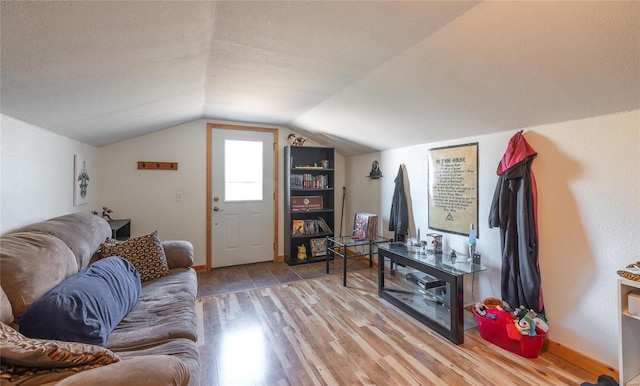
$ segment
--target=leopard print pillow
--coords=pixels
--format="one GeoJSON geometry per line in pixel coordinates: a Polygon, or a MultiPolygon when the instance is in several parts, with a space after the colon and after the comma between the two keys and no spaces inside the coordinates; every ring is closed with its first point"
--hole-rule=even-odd
{"type": "Polygon", "coordinates": [[[140,278],[142,282],[162,277],[168,274],[169,270],[165,253],[157,231],[146,235],[132,238],[123,242],[119,242],[113,239],[109,238],[101,245],[101,251],[102,257],[119,256],[124,258],[133,264],[140,274],[140,278]]]}
{"type": "Polygon", "coordinates": [[[40,339],[28,338],[6,324],[0,322],[0,352],[2,359],[1,367],[2,379],[8,379],[12,381],[25,377],[32,376],[52,371],[65,371],[70,370],[79,371],[119,362],[120,358],[113,352],[103,347],[99,346],[79,343],[40,339]]]}

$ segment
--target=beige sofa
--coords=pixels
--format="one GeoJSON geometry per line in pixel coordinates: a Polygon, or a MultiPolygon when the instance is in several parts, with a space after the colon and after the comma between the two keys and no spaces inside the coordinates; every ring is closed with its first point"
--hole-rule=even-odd
{"type": "Polygon", "coordinates": [[[195,308],[197,288],[197,276],[193,268],[193,246],[187,241],[162,241],[169,272],[166,276],[143,282],[138,302],[110,334],[103,346],[75,344],[45,339],[27,339],[20,334],[20,318],[28,307],[59,283],[74,275],[97,260],[96,250],[112,233],[107,221],[91,214],[75,213],[30,225],[0,237],[0,320],[3,324],[3,338],[0,342],[2,373],[1,384],[39,385],[43,384],[78,385],[198,385],[200,367],[197,341],[197,318],[195,308]],[[12,362],[18,366],[34,368],[8,380],[12,362]],[[20,344],[7,340],[6,330],[18,331],[20,344]],[[75,362],[73,366],[63,362],[72,358],[75,362]]]}

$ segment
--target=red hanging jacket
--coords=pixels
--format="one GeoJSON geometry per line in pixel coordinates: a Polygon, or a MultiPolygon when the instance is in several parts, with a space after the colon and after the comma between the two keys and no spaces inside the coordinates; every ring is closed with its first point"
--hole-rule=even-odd
{"type": "Polygon", "coordinates": [[[539,313],[544,313],[544,309],[538,255],[539,248],[538,241],[537,218],[537,190],[531,164],[537,154],[529,145],[522,134],[518,132],[511,139],[497,169],[499,177],[492,203],[489,216],[489,227],[500,227],[501,235],[502,259],[501,292],[502,299],[506,301],[514,308],[522,305],[539,313]]]}

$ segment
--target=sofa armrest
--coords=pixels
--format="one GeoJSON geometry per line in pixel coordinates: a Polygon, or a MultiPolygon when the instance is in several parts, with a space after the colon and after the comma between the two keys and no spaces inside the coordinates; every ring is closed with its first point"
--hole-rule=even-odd
{"type": "Polygon", "coordinates": [[[193,266],[194,262],[194,258],[193,245],[189,241],[179,240],[173,241],[163,241],[162,243],[167,260],[168,266],[170,269],[175,268],[188,268],[193,266]]]}
{"type": "Polygon", "coordinates": [[[188,368],[179,358],[168,355],[148,355],[129,359],[116,363],[80,372],[72,376],[66,378],[55,385],[60,386],[73,386],[100,385],[121,386],[140,385],[169,386],[187,386],[191,377],[188,368]]]}

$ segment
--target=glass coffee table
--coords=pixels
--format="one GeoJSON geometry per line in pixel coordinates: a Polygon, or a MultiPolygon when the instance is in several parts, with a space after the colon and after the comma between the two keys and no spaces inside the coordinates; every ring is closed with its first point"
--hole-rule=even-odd
{"type": "Polygon", "coordinates": [[[339,256],[343,258],[343,286],[347,286],[347,270],[348,266],[347,261],[348,258],[352,258],[369,257],[369,266],[373,266],[373,257],[377,252],[377,245],[390,242],[388,238],[378,237],[372,240],[364,239],[353,239],[352,236],[341,236],[337,237],[327,237],[326,273],[329,274],[330,256],[339,256]]]}

